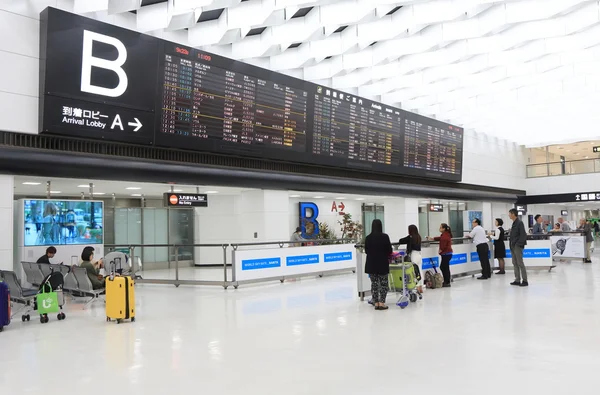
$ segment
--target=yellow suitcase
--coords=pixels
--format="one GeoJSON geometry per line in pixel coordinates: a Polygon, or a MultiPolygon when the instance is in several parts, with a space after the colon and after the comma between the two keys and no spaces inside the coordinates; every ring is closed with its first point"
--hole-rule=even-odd
{"type": "Polygon", "coordinates": [[[133,323],[135,320],[135,293],[134,282],[132,278],[128,276],[111,276],[106,278],[106,313],[107,321],[115,320],[120,324],[123,320],[130,319],[133,323]]]}

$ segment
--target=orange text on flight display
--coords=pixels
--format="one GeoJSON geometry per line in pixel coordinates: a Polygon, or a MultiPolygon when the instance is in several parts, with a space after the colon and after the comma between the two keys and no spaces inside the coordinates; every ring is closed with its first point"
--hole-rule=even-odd
{"type": "Polygon", "coordinates": [[[177,53],[180,53],[185,55],[189,55],[189,50],[188,50],[184,48],[176,47],[176,49],[175,49],[177,53]]]}
{"type": "Polygon", "coordinates": [[[200,59],[210,62],[212,59],[213,58],[209,55],[203,54],[204,53],[199,53],[198,56],[200,59]]]}

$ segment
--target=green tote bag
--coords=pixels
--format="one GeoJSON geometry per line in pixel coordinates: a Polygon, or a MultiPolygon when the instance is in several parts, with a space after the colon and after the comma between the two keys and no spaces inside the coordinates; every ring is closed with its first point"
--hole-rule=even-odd
{"type": "Polygon", "coordinates": [[[45,314],[56,313],[60,311],[58,300],[58,296],[57,292],[52,291],[50,287],[50,292],[44,292],[37,295],[37,306],[39,314],[45,314]]]}

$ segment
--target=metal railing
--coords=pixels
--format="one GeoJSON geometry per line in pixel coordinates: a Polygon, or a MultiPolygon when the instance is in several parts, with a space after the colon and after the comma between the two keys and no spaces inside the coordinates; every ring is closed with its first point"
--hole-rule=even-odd
{"type": "Polygon", "coordinates": [[[560,162],[552,162],[527,165],[527,178],[532,178],[556,176],[595,173],[600,172],[600,159],[583,159],[581,160],[575,160],[560,162]]]}
{"type": "MultiPolygon", "coordinates": [[[[170,271],[174,269],[174,278],[147,278],[156,270],[145,270],[142,262],[140,273],[136,273],[136,283],[145,284],[165,284],[178,286],[183,285],[193,285],[222,286],[225,290],[232,285],[236,290],[240,284],[258,283],[279,280],[283,282],[288,279],[317,275],[322,278],[323,274],[314,273],[268,278],[263,278],[255,280],[237,281],[235,271],[235,251],[249,247],[260,247],[273,246],[273,248],[282,248],[288,246],[295,246],[299,241],[277,241],[269,242],[218,244],[105,244],[105,251],[127,250],[135,272],[136,251],[148,248],[168,248],[168,257],[164,267],[170,271]],[[181,278],[180,268],[179,249],[184,247],[213,248],[222,248],[222,260],[223,276],[221,280],[190,279],[181,278]],[[227,263],[228,251],[231,250],[231,262],[227,263]],[[228,268],[230,264],[232,272],[231,279],[228,275],[228,268]]],[[[300,242],[315,246],[329,245],[345,243],[352,244],[357,241],[353,239],[334,239],[330,240],[320,239],[308,239],[300,242]]],[[[195,266],[195,270],[203,270],[203,265],[195,266]]]]}

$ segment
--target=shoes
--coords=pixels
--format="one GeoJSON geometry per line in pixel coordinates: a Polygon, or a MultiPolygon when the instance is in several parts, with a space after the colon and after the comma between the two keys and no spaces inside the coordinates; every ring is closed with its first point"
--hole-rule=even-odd
{"type": "Polygon", "coordinates": [[[511,283],[510,284],[510,285],[517,286],[521,286],[521,282],[519,281],[515,281],[511,283]]]}
{"type": "Polygon", "coordinates": [[[587,259],[583,262],[588,263],[592,263],[592,260],[587,259]]]}
{"type": "Polygon", "coordinates": [[[478,279],[476,280],[488,280],[489,278],[490,277],[481,276],[476,278],[478,279]]]}
{"type": "Polygon", "coordinates": [[[499,271],[494,274],[501,275],[502,275],[506,274],[504,270],[500,271],[499,271]]]}
{"type": "Polygon", "coordinates": [[[376,305],[375,310],[386,310],[390,308],[387,306],[377,306],[376,305]]]}
{"type": "Polygon", "coordinates": [[[529,285],[527,281],[523,281],[520,285],[522,287],[528,287],[528,285],[529,285]]]}
{"type": "Polygon", "coordinates": [[[442,286],[442,288],[446,288],[451,287],[451,284],[449,283],[444,283],[442,286]]]}

